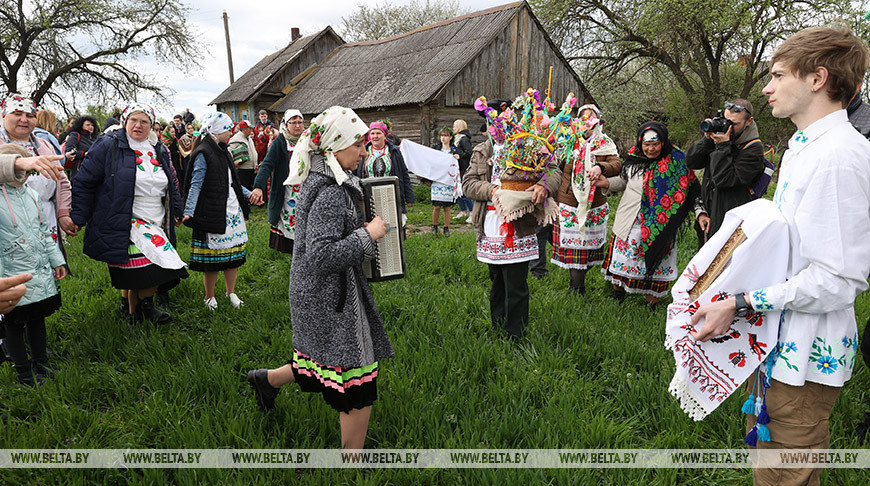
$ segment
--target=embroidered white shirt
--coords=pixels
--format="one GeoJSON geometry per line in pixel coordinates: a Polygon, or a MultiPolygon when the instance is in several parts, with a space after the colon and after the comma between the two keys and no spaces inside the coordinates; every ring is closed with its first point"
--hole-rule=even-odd
{"type": "Polygon", "coordinates": [[[840,387],[851,378],[858,342],[854,303],[857,295],[868,288],[870,268],[870,142],[851,126],[845,110],[839,110],[817,121],[791,138],[783,159],[774,200],[788,223],[791,242],[788,275],[786,282],[752,291],[750,295],[752,306],[759,310],[784,310],[777,347],[768,359],[774,359],[771,377],[788,385],[801,386],[807,381],[840,387]]]}

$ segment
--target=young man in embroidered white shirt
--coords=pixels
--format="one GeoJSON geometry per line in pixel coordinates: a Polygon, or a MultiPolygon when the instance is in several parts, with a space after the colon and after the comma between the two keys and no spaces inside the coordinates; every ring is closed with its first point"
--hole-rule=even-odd
{"type": "MultiPolygon", "coordinates": [[[[774,201],[789,224],[791,252],[787,281],[763,289],[747,289],[744,294],[701,307],[694,316],[693,324],[706,317],[703,327],[693,335],[701,342],[726,333],[735,315],[754,310],[784,310],[777,346],[771,353],[772,367],[762,363],[762,371],[771,378],[766,397],[771,442],[758,442],[757,448],[827,449],[829,445],[828,423],[831,410],[844,383],[851,377],[858,343],[854,304],[856,296],[868,287],[867,276],[870,271],[870,170],[870,143],[849,124],[846,108],[870,65],[870,52],[863,41],[844,28],[819,27],[802,30],[784,42],[773,55],[770,81],[763,89],[775,118],[789,117],[798,129],[790,141],[782,162],[774,201]]],[[[754,469],[754,484],[819,484],[820,469],[754,469]]],[[[749,427],[755,423],[755,416],[749,416],[749,427]]]]}

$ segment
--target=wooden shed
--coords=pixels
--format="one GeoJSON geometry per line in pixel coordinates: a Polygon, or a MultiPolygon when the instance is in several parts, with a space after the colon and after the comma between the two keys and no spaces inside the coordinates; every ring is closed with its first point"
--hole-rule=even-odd
{"type": "Polygon", "coordinates": [[[400,35],[380,40],[345,44],[323,59],[317,66],[284,87],[285,96],[271,104],[270,110],[279,113],[290,108],[300,109],[308,119],[331,105],[351,106],[366,122],[389,117],[395,134],[427,145],[437,137],[437,131],[443,126],[452,126],[455,119],[464,119],[475,136],[482,121],[472,105],[478,97],[513,99],[530,87],[545,91],[552,65],[552,100],[559,106],[570,91],[583,103],[593,103],[591,96],[574,70],[547,33],[526,2],[521,1],[477,12],[434,24],[400,35]]]}
{"type": "MultiPolygon", "coordinates": [[[[330,26],[314,34],[292,40],[287,46],[265,57],[249,70],[209,103],[217,106],[217,110],[227,113],[236,121],[244,119],[255,120],[260,109],[267,109],[287,93],[284,89],[302,77],[345,42],[330,26]]],[[[276,118],[276,114],[270,114],[272,118],[276,118]]]]}

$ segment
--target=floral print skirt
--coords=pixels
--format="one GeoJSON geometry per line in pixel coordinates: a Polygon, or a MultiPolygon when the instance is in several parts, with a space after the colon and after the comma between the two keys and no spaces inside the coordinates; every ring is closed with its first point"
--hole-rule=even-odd
{"type": "Polygon", "coordinates": [[[657,297],[664,297],[668,292],[669,282],[677,280],[677,253],[674,246],[669,249],[651,275],[647,276],[645,261],[640,254],[641,236],[641,224],[636,221],[630,232],[627,240],[621,239],[614,234],[611,235],[611,242],[608,248],[602,268],[606,280],[621,287],[628,293],[640,293],[647,294],[657,297]]]}
{"type": "Polygon", "coordinates": [[[160,225],[141,218],[131,218],[130,243],[128,249],[128,260],[121,264],[108,264],[112,285],[119,289],[146,289],[161,285],[188,276],[185,263],[181,260],[174,246],[169,240],[167,234],[160,225]]]}
{"type": "Polygon", "coordinates": [[[165,268],[153,262],[140,251],[138,247],[131,242],[128,251],[128,261],[122,264],[108,264],[112,286],[118,289],[146,289],[159,286],[188,277],[188,273],[185,267],[175,269],[165,268]]]}

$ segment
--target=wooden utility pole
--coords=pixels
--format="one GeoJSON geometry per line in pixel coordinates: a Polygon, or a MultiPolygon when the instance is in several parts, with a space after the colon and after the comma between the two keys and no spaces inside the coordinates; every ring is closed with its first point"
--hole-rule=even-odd
{"type": "Polygon", "coordinates": [[[230,84],[234,83],[233,63],[232,58],[231,50],[230,37],[228,27],[228,16],[225,10],[222,15],[225,31],[226,45],[227,49],[228,61],[230,84]]]}

